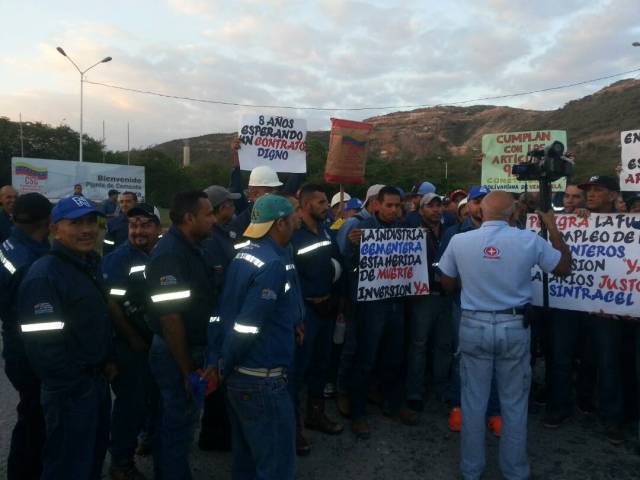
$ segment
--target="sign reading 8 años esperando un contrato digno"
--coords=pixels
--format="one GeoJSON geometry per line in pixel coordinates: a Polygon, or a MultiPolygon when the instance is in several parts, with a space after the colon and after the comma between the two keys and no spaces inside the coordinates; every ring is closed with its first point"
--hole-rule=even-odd
{"type": "Polygon", "coordinates": [[[145,199],[145,169],[141,166],[43,159],[33,158],[12,157],[12,184],[19,194],[34,192],[40,193],[53,202],[72,194],[75,184],[82,184],[84,196],[94,201],[102,201],[106,198],[110,189],[115,189],[121,192],[128,191],[136,193],[140,201],[145,199]]]}
{"type": "MultiPolygon", "coordinates": [[[[608,314],[636,317],[640,317],[640,214],[592,214],[586,220],[573,215],[558,215],[555,220],[559,230],[572,252],[572,274],[566,277],[549,276],[549,305],[553,308],[582,311],[596,313],[601,311],[608,314]]],[[[532,270],[532,281],[534,305],[543,305],[542,288],[542,273],[537,267],[532,270]]],[[[535,215],[527,215],[527,228],[537,233],[540,229],[539,217],[535,215]]]]}

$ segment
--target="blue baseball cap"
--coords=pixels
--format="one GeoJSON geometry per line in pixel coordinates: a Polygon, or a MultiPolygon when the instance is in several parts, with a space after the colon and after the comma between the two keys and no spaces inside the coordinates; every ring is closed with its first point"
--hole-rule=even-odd
{"type": "Polygon", "coordinates": [[[488,187],[484,186],[474,186],[469,190],[468,200],[473,200],[484,197],[485,196],[491,192],[491,191],[488,187]]]}
{"type": "Polygon", "coordinates": [[[79,196],[73,195],[60,200],[52,210],[51,215],[51,220],[53,224],[63,219],[67,219],[72,220],[94,213],[101,216],[105,215],[98,210],[95,204],[91,201],[83,196],[79,196]]]}
{"type": "Polygon", "coordinates": [[[351,198],[346,202],[344,207],[343,210],[348,210],[355,209],[359,210],[361,209],[363,205],[361,200],[357,198],[351,198]]]}
{"type": "Polygon", "coordinates": [[[425,195],[430,193],[434,193],[437,191],[436,190],[435,186],[431,183],[427,181],[421,183],[416,193],[418,195],[425,195]]]}

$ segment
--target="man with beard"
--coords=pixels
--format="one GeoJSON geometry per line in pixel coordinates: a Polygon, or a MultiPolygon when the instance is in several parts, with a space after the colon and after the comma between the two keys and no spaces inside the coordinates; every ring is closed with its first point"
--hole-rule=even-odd
{"type": "MultiPolygon", "coordinates": [[[[403,407],[403,396],[402,365],[404,354],[404,298],[388,298],[380,300],[359,302],[358,319],[356,326],[356,348],[355,359],[352,371],[351,400],[352,432],[360,439],[370,438],[370,429],[366,417],[366,405],[371,375],[379,359],[380,384],[385,400],[384,413],[394,420],[407,425],[415,425],[417,421],[417,413],[403,407]]],[[[396,188],[388,186],[381,189],[378,194],[379,208],[374,215],[358,223],[355,230],[360,232],[364,229],[379,229],[400,228],[404,226],[399,220],[401,213],[401,194],[396,188]]],[[[359,265],[359,249],[354,245],[348,253],[351,257],[352,264],[359,265]]]]}
{"type": "Polygon", "coordinates": [[[343,426],[334,422],[326,416],[323,394],[329,371],[334,324],[337,311],[337,304],[332,296],[332,287],[340,272],[340,266],[336,259],[338,253],[325,222],[328,210],[328,202],[326,194],[321,185],[307,184],[300,190],[301,226],[294,234],[291,241],[293,249],[295,267],[300,278],[302,292],[305,302],[305,315],[304,319],[305,343],[296,349],[294,365],[290,377],[290,388],[297,415],[296,449],[299,456],[310,452],[310,444],[303,434],[303,427],[329,434],[337,434],[342,432],[343,426]],[[299,412],[299,391],[305,381],[308,387],[306,418],[304,423],[299,412]]]}
{"type": "Polygon", "coordinates": [[[80,195],[63,198],[53,209],[51,219],[53,224],[51,229],[54,240],[51,251],[33,263],[20,286],[18,294],[18,312],[26,351],[31,365],[42,382],[41,399],[46,425],[46,438],[43,456],[42,480],[77,479],[99,479],[108,444],[109,432],[110,398],[108,382],[113,374],[113,366],[109,362],[112,344],[112,330],[102,278],[100,257],[94,250],[98,233],[97,215],[102,215],[91,201],[80,195]]]}
{"type": "Polygon", "coordinates": [[[111,429],[111,466],[110,475],[113,480],[126,480],[143,478],[135,465],[134,459],[138,436],[151,412],[157,405],[157,394],[151,378],[148,362],[148,354],[152,335],[145,318],[147,299],[146,281],[144,276],[150,253],[157,242],[161,231],[159,209],[145,203],[140,203],[128,211],[128,241],[104,258],[103,267],[105,282],[108,288],[110,313],[115,329],[115,351],[118,373],[111,385],[116,397],[113,406],[111,429]]]}
{"type": "Polygon", "coordinates": [[[2,242],[10,236],[13,225],[13,213],[14,207],[17,197],[17,191],[10,185],[4,185],[0,190],[0,204],[2,208],[0,211],[0,242],[2,242]]]}
{"type": "Polygon", "coordinates": [[[155,478],[178,480],[191,478],[188,456],[204,398],[200,394],[200,386],[204,380],[217,381],[217,366],[208,362],[205,353],[208,339],[207,330],[217,301],[213,279],[201,247],[201,242],[211,234],[214,219],[212,205],[203,191],[190,191],[175,194],[170,211],[172,226],[155,247],[146,269],[147,286],[150,297],[149,324],[154,334],[150,350],[149,360],[153,376],[159,388],[161,397],[161,416],[160,427],[155,436],[154,453],[155,478]]]}

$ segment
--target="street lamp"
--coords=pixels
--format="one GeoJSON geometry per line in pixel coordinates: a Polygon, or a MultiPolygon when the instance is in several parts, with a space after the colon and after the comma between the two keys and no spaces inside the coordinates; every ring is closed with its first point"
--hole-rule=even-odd
{"type": "Polygon", "coordinates": [[[633,41],[632,46],[636,47],[640,47],[640,42],[636,42],[638,41],[634,42],[633,41]]]}
{"type": "Polygon", "coordinates": [[[83,162],[83,93],[84,75],[90,70],[96,66],[102,63],[106,63],[112,60],[111,56],[106,57],[84,70],[80,70],[76,63],[67,55],[63,48],[59,47],[55,47],[57,51],[66,58],[67,58],[80,74],[80,130],[79,153],[79,162],[83,162]]]}

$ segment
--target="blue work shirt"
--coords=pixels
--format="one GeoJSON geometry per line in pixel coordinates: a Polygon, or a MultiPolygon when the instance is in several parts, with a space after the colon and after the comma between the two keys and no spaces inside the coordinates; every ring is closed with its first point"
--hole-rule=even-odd
{"type": "Polygon", "coordinates": [[[209,268],[213,270],[214,280],[216,290],[221,293],[227,269],[232,260],[237,253],[234,247],[235,242],[232,242],[227,229],[217,224],[213,227],[212,235],[201,243],[207,263],[209,268]]]}
{"type": "Polygon", "coordinates": [[[42,382],[49,387],[65,387],[80,381],[86,375],[102,369],[112,353],[112,328],[103,285],[99,254],[92,252],[85,257],[79,256],[58,242],[54,242],[51,251],[34,262],[19,287],[17,303],[22,336],[29,361],[42,382]]]}
{"type": "Polygon", "coordinates": [[[208,267],[201,245],[190,242],[174,224],[165,235],[160,239],[151,253],[151,258],[146,269],[147,286],[150,299],[148,314],[149,324],[154,333],[163,336],[160,317],[176,314],[181,316],[189,347],[204,347],[207,343],[207,330],[217,299],[212,272],[208,267]]]}
{"type": "Polygon", "coordinates": [[[523,306],[532,302],[532,292],[531,269],[537,264],[544,272],[551,272],[557,267],[562,254],[541,237],[533,232],[510,227],[506,221],[488,221],[483,223],[479,229],[455,235],[439,261],[439,269],[446,275],[453,278],[460,277],[462,285],[461,300],[461,309],[480,311],[496,311],[523,306]]]}
{"type": "Polygon", "coordinates": [[[32,263],[49,251],[50,245],[48,241],[38,242],[18,228],[14,228],[10,237],[0,245],[0,314],[2,321],[3,357],[16,362],[27,361],[18,323],[18,317],[16,301],[19,286],[32,263]]]}
{"type": "Polygon", "coordinates": [[[288,249],[278,245],[270,236],[257,240],[252,240],[251,244],[240,251],[233,260],[228,269],[220,312],[225,334],[222,345],[223,369],[227,377],[236,367],[263,368],[291,367],[293,361],[295,337],[295,327],[303,321],[304,307],[300,291],[299,281],[288,249]]]}
{"type": "Polygon", "coordinates": [[[10,215],[6,213],[5,209],[0,209],[0,242],[3,242],[10,237],[13,226],[13,221],[10,215]]]}
{"type": "Polygon", "coordinates": [[[109,217],[114,215],[118,207],[117,203],[109,198],[108,198],[103,201],[101,208],[102,212],[107,216],[109,216],[109,217]]]}
{"type": "Polygon", "coordinates": [[[346,220],[344,224],[339,229],[336,237],[339,250],[344,257],[350,249],[352,245],[348,238],[348,234],[358,225],[358,223],[372,216],[365,207],[355,215],[346,220]]]}
{"type": "Polygon", "coordinates": [[[291,240],[291,244],[293,248],[294,262],[296,266],[300,280],[303,298],[318,298],[330,295],[333,285],[335,270],[332,259],[338,257],[337,247],[331,238],[329,230],[324,222],[317,222],[318,234],[314,233],[303,221],[300,229],[295,232],[291,240]]]}
{"type": "Polygon", "coordinates": [[[147,288],[145,274],[146,266],[150,258],[148,254],[127,241],[105,257],[103,261],[103,276],[109,298],[120,305],[127,318],[139,334],[149,342],[151,339],[151,333],[144,316],[148,303],[147,288]]]}
{"type": "Polygon", "coordinates": [[[128,218],[126,214],[122,213],[121,214],[107,222],[106,231],[103,241],[103,257],[110,253],[122,244],[128,240],[128,218]]]}

